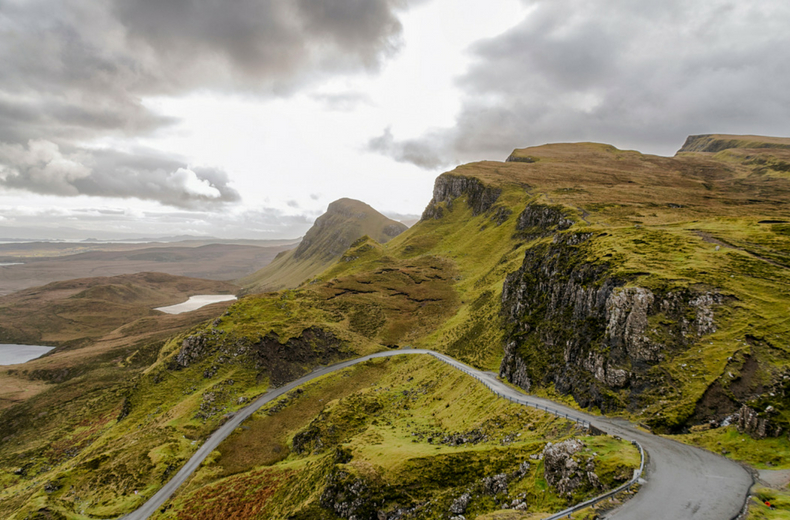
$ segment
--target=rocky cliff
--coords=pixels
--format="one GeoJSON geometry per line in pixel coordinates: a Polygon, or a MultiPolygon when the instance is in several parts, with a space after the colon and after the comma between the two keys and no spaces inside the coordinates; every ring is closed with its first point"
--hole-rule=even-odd
{"type": "Polygon", "coordinates": [[[509,325],[500,372],[509,381],[527,390],[534,384],[553,385],[559,392],[572,395],[582,407],[598,407],[605,412],[624,408],[635,409],[640,406],[640,397],[647,389],[659,390],[671,383],[664,372],[652,369],[680,350],[686,349],[716,329],[714,313],[723,298],[713,289],[673,289],[657,290],[629,285],[630,279],[612,275],[612,267],[606,262],[590,260],[588,246],[595,238],[592,233],[567,232],[554,235],[550,242],[543,242],[528,249],[521,268],[507,276],[502,292],[502,310],[509,325]]]}
{"type": "Polygon", "coordinates": [[[424,211],[421,220],[438,219],[443,215],[443,206],[452,209],[453,201],[459,197],[466,196],[468,205],[473,211],[473,215],[476,216],[486,212],[495,204],[501,193],[501,189],[484,185],[478,178],[449,174],[443,174],[436,179],[433,192],[433,197],[424,211]]]}

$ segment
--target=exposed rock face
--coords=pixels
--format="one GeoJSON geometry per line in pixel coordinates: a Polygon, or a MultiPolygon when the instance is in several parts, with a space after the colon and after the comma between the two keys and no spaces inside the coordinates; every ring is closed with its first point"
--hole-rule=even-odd
{"type": "Polygon", "coordinates": [[[547,483],[555,489],[560,496],[571,498],[579,488],[591,487],[601,489],[601,483],[594,471],[594,465],[591,457],[584,459],[579,453],[584,447],[584,443],[577,439],[570,439],[556,444],[548,443],[543,451],[544,469],[544,475],[547,483]]]}
{"type": "MultiPolygon", "coordinates": [[[[739,431],[748,434],[756,439],[761,439],[769,437],[776,437],[782,434],[782,428],[772,424],[769,418],[765,417],[761,417],[757,411],[747,405],[743,405],[737,415],[737,426],[739,431]]],[[[768,413],[774,409],[769,407],[768,413]]]]}
{"type": "Polygon", "coordinates": [[[590,263],[585,248],[592,236],[588,233],[556,234],[552,244],[537,245],[527,250],[522,267],[507,277],[503,287],[502,308],[510,327],[505,339],[503,360],[499,373],[509,381],[527,390],[535,383],[552,384],[562,393],[571,393],[581,406],[599,406],[604,412],[621,406],[612,396],[611,390],[626,388],[632,392],[634,406],[643,389],[664,384],[650,369],[669,354],[687,347],[700,336],[715,331],[714,308],[722,299],[716,292],[669,291],[659,295],[644,287],[625,287],[627,280],[612,275],[608,263],[590,263]]]}
{"type": "Polygon", "coordinates": [[[279,386],[295,379],[304,374],[308,369],[318,364],[327,364],[349,356],[342,348],[342,343],[330,332],[317,327],[312,327],[304,330],[299,337],[288,339],[285,343],[281,343],[277,334],[271,332],[250,347],[250,355],[257,361],[256,366],[269,372],[270,379],[273,386],[279,386]]]}
{"type": "Polygon", "coordinates": [[[484,491],[486,494],[494,496],[508,493],[508,475],[504,474],[498,474],[491,477],[485,477],[482,482],[484,491]]]}
{"type": "Polygon", "coordinates": [[[356,478],[343,471],[332,472],[328,477],[325,489],[320,499],[320,505],[333,511],[339,516],[351,520],[371,520],[379,518],[376,509],[378,504],[373,498],[374,493],[370,488],[369,483],[361,478],[356,478]]]}
{"type": "Polygon", "coordinates": [[[450,513],[457,514],[461,514],[465,513],[468,506],[471,500],[471,495],[468,493],[464,493],[459,497],[454,500],[449,509],[450,513]]]}
{"type": "Polygon", "coordinates": [[[574,222],[563,212],[561,207],[557,206],[549,206],[538,204],[529,204],[518,217],[516,229],[519,231],[524,231],[536,228],[540,234],[549,234],[556,230],[565,230],[571,227],[574,222]]]}
{"type": "Polygon", "coordinates": [[[501,193],[501,189],[485,186],[479,179],[455,175],[445,173],[437,178],[434,186],[433,197],[423,213],[421,220],[439,219],[443,214],[443,210],[440,204],[445,202],[451,210],[454,199],[467,194],[467,202],[473,213],[476,216],[486,212],[494,205],[501,193]]]}
{"type": "Polygon", "coordinates": [[[170,365],[170,369],[178,370],[199,362],[210,354],[219,352],[216,364],[207,368],[204,372],[204,377],[212,377],[222,363],[238,358],[254,362],[256,368],[268,373],[272,386],[278,386],[297,378],[317,364],[327,364],[350,356],[343,348],[343,343],[330,332],[317,327],[311,327],[304,330],[299,337],[290,338],[282,344],[277,334],[270,332],[251,345],[248,341],[234,341],[223,336],[215,329],[210,332],[193,335],[186,338],[170,365]]]}
{"type": "Polygon", "coordinates": [[[209,349],[207,336],[203,334],[200,334],[189,336],[183,340],[181,348],[175,359],[176,366],[183,368],[187,367],[193,362],[200,359],[207,353],[209,349]]]}

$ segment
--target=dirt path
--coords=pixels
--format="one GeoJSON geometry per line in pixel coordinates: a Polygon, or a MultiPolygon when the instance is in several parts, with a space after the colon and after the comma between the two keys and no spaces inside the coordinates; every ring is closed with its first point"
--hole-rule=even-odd
{"type": "Polygon", "coordinates": [[[741,247],[736,246],[714,237],[709,233],[698,230],[693,230],[693,233],[700,237],[706,242],[715,244],[719,246],[740,251],[745,253],[757,259],[777,267],[785,269],[790,269],[790,266],[784,265],[741,247]]]}
{"type": "Polygon", "coordinates": [[[401,355],[431,355],[452,366],[472,375],[496,392],[524,404],[547,406],[572,417],[579,418],[608,433],[641,443],[648,455],[645,476],[646,482],[635,496],[619,508],[608,513],[605,518],[619,520],[635,519],[644,520],[728,520],[736,517],[742,509],[753,481],[751,475],[737,463],[707,451],[641,431],[628,421],[592,416],[546,399],[529,396],[504,384],[493,374],[480,371],[446,355],[427,350],[416,349],[383,352],[321,368],[286,385],[268,392],[240,411],[210,436],[177,474],[157,493],[137,510],[123,517],[124,520],[144,520],[162,506],[178,488],[199,466],[208,455],[245,420],[263,405],[313,379],[371,359],[401,355]]]}

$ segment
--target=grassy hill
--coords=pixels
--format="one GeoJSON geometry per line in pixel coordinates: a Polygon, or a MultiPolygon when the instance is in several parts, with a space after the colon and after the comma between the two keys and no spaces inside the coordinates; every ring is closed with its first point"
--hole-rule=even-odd
{"type": "Polygon", "coordinates": [[[0,296],[28,288],[40,286],[53,282],[79,278],[116,276],[145,272],[160,272],[172,275],[215,280],[232,280],[248,275],[271,262],[280,253],[293,248],[299,241],[241,241],[237,244],[217,240],[222,243],[194,242],[130,244],[118,243],[24,243],[0,244],[0,263],[15,264],[0,267],[0,296]]]}
{"type": "MultiPolygon", "coordinates": [[[[696,136],[673,158],[651,156],[594,143],[548,145],[513,151],[507,162],[475,162],[439,176],[421,222],[384,244],[366,235],[356,239],[324,270],[293,290],[245,296],[220,316],[175,336],[161,346],[145,369],[95,393],[52,406],[47,417],[14,407],[0,415],[0,429],[8,434],[0,450],[0,512],[17,519],[37,511],[74,518],[107,517],[129,511],[153,494],[224,418],[257,395],[325,364],[379,350],[409,346],[438,349],[481,368],[496,370],[511,384],[591,410],[627,416],[658,432],[670,433],[762,467],[788,467],[790,414],[790,318],[790,170],[781,139],[732,136],[696,136]]],[[[464,487],[484,486],[484,478],[516,471],[499,460],[521,460],[547,442],[573,433],[543,417],[517,418],[517,413],[436,365],[414,360],[358,368],[315,384],[247,422],[215,454],[161,515],[166,518],[212,517],[193,508],[197,502],[215,504],[219,515],[253,514],[298,518],[349,518],[353,513],[340,498],[365,488],[378,502],[361,516],[372,519],[375,508],[403,507],[405,518],[443,516],[464,487]],[[447,436],[485,428],[490,440],[452,450],[426,441],[432,429],[447,436]],[[447,399],[466,412],[450,418],[447,399]],[[523,434],[510,451],[504,437],[523,434]],[[430,500],[436,509],[408,510],[430,500]]],[[[501,499],[477,488],[470,518],[501,506],[501,499]]],[[[548,484],[539,471],[514,480],[515,497],[548,484]]],[[[304,248],[313,258],[324,255],[311,239],[304,248]]],[[[530,513],[542,511],[533,499],[530,513]]]]}
{"type": "Polygon", "coordinates": [[[240,279],[238,283],[249,293],[272,291],[294,287],[320,273],[339,259],[353,242],[363,236],[367,236],[380,243],[385,243],[407,229],[405,225],[384,216],[365,203],[344,197],[330,204],[326,213],[319,217],[296,248],[279,254],[271,263],[253,274],[240,279]]]}
{"type": "Polygon", "coordinates": [[[50,283],[44,286],[24,290],[0,298],[0,342],[60,346],[80,346],[95,340],[120,327],[143,318],[162,315],[153,308],[182,303],[194,294],[234,294],[239,288],[226,282],[174,276],[162,273],[143,272],[131,275],[85,278],[50,283]]]}
{"type": "Polygon", "coordinates": [[[117,375],[110,375],[115,368],[124,373],[127,365],[140,369],[140,363],[149,363],[165,339],[184,329],[206,320],[227,307],[229,303],[216,304],[197,311],[180,315],[168,315],[153,309],[181,302],[196,294],[232,294],[239,288],[228,283],[167,275],[162,273],[139,273],[134,275],[88,278],[57,282],[0,297],[0,343],[38,344],[58,347],[44,357],[0,372],[0,409],[20,403],[48,391],[54,401],[63,395],[66,382],[78,391],[82,384],[117,383],[117,375]]]}

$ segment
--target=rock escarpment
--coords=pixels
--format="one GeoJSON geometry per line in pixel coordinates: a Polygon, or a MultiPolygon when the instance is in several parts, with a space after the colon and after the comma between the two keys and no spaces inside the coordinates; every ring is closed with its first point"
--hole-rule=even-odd
{"type": "Polygon", "coordinates": [[[768,437],[776,437],[782,434],[783,430],[782,427],[772,423],[769,416],[775,411],[773,406],[768,406],[763,413],[760,413],[748,405],[743,405],[737,414],[737,426],[740,431],[748,434],[754,438],[761,439],[768,437]]]}
{"type": "Polygon", "coordinates": [[[277,334],[271,331],[256,341],[251,341],[224,334],[221,330],[213,329],[208,333],[190,335],[183,340],[181,347],[169,364],[169,370],[181,370],[193,365],[202,363],[209,358],[213,360],[211,364],[207,365],[203,374],[206,379],[214,376],[221,365],[229,363],[250,364],[262,373],[267,373],[273,386],[279,386],[299,377],[317,364],[326,364],[349,357],[351,353],[346,351],[342,342],[329,331],[316,327],[309,327],[302,331],[300,335],[283,341],[277,334]]]}
{"type": "Polygon", "coordinates": [[[615,275],[609,263],[590,261],[587,247],[594,238],[589,232],[556,234],[552,242],[535,245],[527,251],[521,268],[507,276],[502,292],[502,309],[509,326],[504,347],[505,354],[499,373],[509,381],[527,390],[535,383],[554,386],[559,392],[572,395],[580,405],[610,411],[625,407],[636,408],[643,391],[671,383],[661,371],[650,370],[666,358],[698,341],[700,337],[715,331],[714,309],[723,299],[714,290],[700,291],[685,289],[655,291],[648,288],[627,286],[628,279],[615,275]]]}
{"type": "Polygon", "coordinates": [[[479,179],[451,174],[443,174],[436,179],[432,198],[422,216],[421,220],[440,219],[443,214],[442,203],[452,210],[453,200],[466,194],[467,203],[472,210],[474,217],[486,212],[495,204],[501,193],[501,189],[484,185],[479,179]]]}

